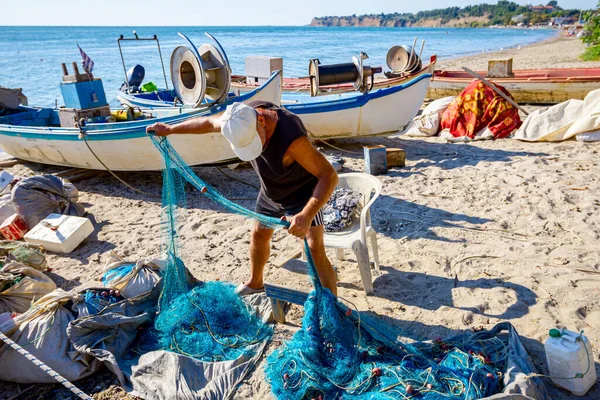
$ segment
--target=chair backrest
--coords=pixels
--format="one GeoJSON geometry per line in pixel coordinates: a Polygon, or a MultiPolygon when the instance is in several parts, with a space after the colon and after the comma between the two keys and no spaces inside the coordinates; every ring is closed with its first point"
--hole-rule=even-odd
{"type": "Polygon", "coordinates": [[[380,194],[382,189],[382,184],[375,176],[364,173],[346,173],[338,175],[338,181],[337,188],[345,188],[363,194],[361,203],[363,207],[368,203],[371,198],[372,193],[373,195],[373,200],[377,198],[380,194]]]}

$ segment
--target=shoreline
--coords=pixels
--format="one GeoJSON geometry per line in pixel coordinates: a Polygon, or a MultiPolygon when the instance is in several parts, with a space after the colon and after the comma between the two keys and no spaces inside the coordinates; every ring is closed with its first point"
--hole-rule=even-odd
{"type": "MultiPolygon", "coordinates": [[[[550,44],[558,41],[564,37],[561,31],[556,32],[556,34],[550,37],[537,41],[525,43],[521,43],[504,48],[487,51],[483,50],[464,53],[448,57],[443,57],[438,59],[438,64],[442,62],[455,60],[462,59],[467,59],[473,57],[481,56],[483,54],[492,54],[515,49],[523,49],[534,46],[542,44],[550,44]]],[[[489,29],[495,29],[493,28],[486,28],[489,29]]],[[[486,29],[485,27],[480,29],[486,29]]]]}
{"type": "Polygon", "coordinates": [[[487,71],[487,64],[488,60],[513,59],[513,70],[556,68],[600,68],[600,61],[584,61],[579,58],[586,48],[582,41],[575,37],[570,37],[558,35],[547,39],[533,43],[490,52],[472,54],[442,59],[438,59],[436,69],[443,70],[461,70],[462,65],[476,71],[487,71]]]}

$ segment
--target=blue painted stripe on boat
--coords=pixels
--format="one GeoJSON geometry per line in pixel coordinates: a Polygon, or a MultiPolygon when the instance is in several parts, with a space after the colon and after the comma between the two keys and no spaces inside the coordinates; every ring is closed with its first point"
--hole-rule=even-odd
{"type": "MultiPolygon", "coordinates": [[[[225,102],[206,109],[202,109],[195,111],[191,109],[180,114],[173,116],[136,121],[119,122],[115,123],[89,124],[85,130],[89,140],[125,140],[146,137],[146,126],[157,122],[172,123],[181,122],[199,116],[210,116],[224,111],[228,105],[237,102],[245,101],[257,95],[275,79],[279,79],[281,72],[277,71],[271,77],[264,85],[250,92],[235,98],[230,99],[225,102]]],[[[79,134],[79,129],[75,128],[47,127],[32,127],[4,124],[0,124],[0,136],[20,137],[30,139],[61,141],[80,141],[79,134]]]]}
{"type": "Polygon", "coordinates": [[[398,92],[408,88],[426,79],[430,80],[433,74],[427,73],[419,76],[412,80],[401,85],[381,89],[362,95],[346,99],[339,99],[316,103],[294,104],[284,105],[285,108],[294,113],[300,115],[305,114],[324,113],[344,110],[361,107],[368,103],[371,100],[387,96],[398,92]]]}

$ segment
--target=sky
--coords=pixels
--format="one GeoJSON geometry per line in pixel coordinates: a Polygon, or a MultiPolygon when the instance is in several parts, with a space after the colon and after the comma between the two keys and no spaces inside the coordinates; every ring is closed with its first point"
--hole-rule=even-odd
{"type": "MultiPolygon", "coordinates": [[[[446,1],[432,0],[421,2],[402,0],[379,0],[375,2],[360,0],[305,0],[301,2],[284,0],[105,0],[98,2],[78,0],[1,0],[0,26],[7,25],[25,25],[144,26],[166,25],[170,26],[277,25],[307,25],[314,16],[365,14],[399,12],[416,12],[420,10],[496,2],[495,0],[481,0],[477,1],[461,0],[446,1]]],[[[591,9],[596,7],[598,0],[559,0],[559,5],[566,9],[591,9]]],[[[546,4],[548,0],[542,1],[515,1],[521,4],[546,4]]]]}

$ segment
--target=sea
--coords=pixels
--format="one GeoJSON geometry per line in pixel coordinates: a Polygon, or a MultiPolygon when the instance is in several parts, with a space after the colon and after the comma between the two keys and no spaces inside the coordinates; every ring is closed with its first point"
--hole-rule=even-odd
{"type": "MultiPolygon", "coordinates": [[[[167,83],[172,88],[169,71],[170,56],[175,48],[186,43],[177,33],[182,33],[189,37],[197,47],[213,42],[204,33],[209,32],[219,41],[226,52],[234,74],[244,74],[246,57],[252,55],[283,57],[284,77],[307,76],[309,60],[317,57],[323,64],[330,64],[351,62],[352,57],[364,52],[370,57],[364,65],[381,66],[387,71],[386,54],[391,47],[398,45],[413,45],[415,38],[419,52],[424,41],[422,58],[427,61],[434,53],[440,59],[497,50],[544,40],[557,34],[557,30],[543,29],[448,28],[380,28],[358,27],[281,27],[271,26],[251,27],[235,26],[179,27],[46,27],[40,26],[18,27],[0,26],[0,86],[22,88],[32,106],[52,107],[63,105],[59,85],[62,73],[61,63],[67,63],[70,72],[72,61],[81,61],[78,44],[94,62],[93,75],[102,79],[107,98],[112,106],[117,106],[116,94],[123,82],[125,74],[117,40],[120,35],[132,39],[135,33],[141,38],[158,37],[165,67],[167,83]]],[[[136,64],[142,65],[146,72],[145,82],[152,81],[159,87],[165,86],[158,47],[154,41],[121,41],[125,70],[136,64]]]]}

